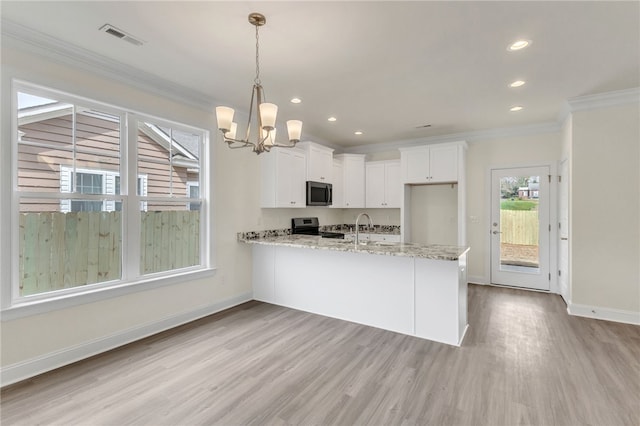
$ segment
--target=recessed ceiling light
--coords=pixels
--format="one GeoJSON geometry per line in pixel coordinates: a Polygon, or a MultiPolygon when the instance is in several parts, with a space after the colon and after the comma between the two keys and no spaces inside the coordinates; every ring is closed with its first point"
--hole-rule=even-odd
{"type": "Polygon", "coordinates": [[[355,131],[354,134],[357,135],[361,135],[364,133],[361,131],[355,131]]]}
{"type": "Polygon", "coordinates": [[[337,121],[337,118],[333,116],[332,116],[327,119],[327,120],[331,122],[333,122],[337,121]]]}
{"type": "Polygon", "coordinates": [[[508,50],[511,51],[515,51],[520,50],[525,48],[531,44],[531,40],[526,40],[522,39],[516,41],[508,46],[508,50]]]}
{"type": "Polygon", "coordinates": [[[523,108],[523,106],[517,105],[510,108],[511,113],[512,112],[517,112],[522,110],[523,108]]]}
{"type": "Polygon", "coordinates": [[[298,104],[302,102],[303,101],[299,98],[295,98],[295,97],[290,100],[291,103],[298,104]]]}
{"type": "Polygon", "coordinates": [[[525,83],[525,81],[521,80],[516,80],[509,84],[509,87],[514,88],[520,87],[524,85],[525,83]]]}

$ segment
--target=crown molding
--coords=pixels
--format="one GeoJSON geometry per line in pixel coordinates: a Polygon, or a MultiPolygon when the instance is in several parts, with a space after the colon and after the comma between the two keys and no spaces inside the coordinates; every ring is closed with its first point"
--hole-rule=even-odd
{"type": "Polygon", "coordinates": [[[608,92],[571,98],[566,101],[562,106],[558,116],[558,122],[564,123],[570,113],[581,111],[618,106],[636,103],[640,103],[640,88],[633,88],[629,89],[608,92]]]}
{"type": "Polygon", "coordinates": [[[1,19],[1,26],[2,44],[44,57],[61,64],[87,71],[100,76],[142,89],[153,94],[167,98],[207,111],[212,111],[215,100],[198,91],[142,71],[126,64],[105,57],[83,48],[68,43],[56,38],[6,19],[1,19]]]}
{"type": "Polygon", "coordinates": [[[360,145],[343,149],[347,153],[356,153],[365,154],[389,151],[401,148],[423,145],[441,143],[466,141],[467,142],[476,142],[501,138],[516,137],[560,132],[561,128],[561,124],[557,122],[547,122],[530,125],[482,130],[435,136],[423,138],[368,145],[360,145]]]}
{"type": "Polygon", "coordinates": [[[570,112],[609,107],[634,103],[640,103],[640,88],[631,88],[633,89],[628,89],[577,97],[573,98],[567,100],[568,108],[570,112]]]}

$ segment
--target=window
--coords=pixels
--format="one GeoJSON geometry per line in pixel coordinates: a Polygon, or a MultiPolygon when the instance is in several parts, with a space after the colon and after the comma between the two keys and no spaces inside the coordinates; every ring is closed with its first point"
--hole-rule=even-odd
{"type": "MultiPolygon", "coordinates": [[[[74,191],[71,183],[75,181],[75,191],[79,193],[88,194],[100,194],[100,193],[121,195],[119,172],[108,172],[96,170],[76,169],[75,178],[72,168],[61,165],[60,180],[60,191],[69,193],[74,191]]],[[[122,211],[122,201],[91,201],[61,200],[61,212],[80,211],[122,211]]],[[[147,186],[146,183],[147,177],[143,175],[138,175],[137,193],[141,195],[147,195],[146,190],[147,186]]]]}
{"type": "Polygon", "coordinates": [[[208,225],[203,218],[204,194],[200,191],[207,132],[182,125],[144,117],[118,108],[84,100],[19,82],[15,87],[16,110],[15,185],[19,223],[14,225],[14,244],[18,253],[12,289],[12,300],[16,303],[84,292],[89,288],[120,286],[124,283],[136,284],[147,276],[156,279],[208,268],[208,225]]]}
{"type": "MultiPolygon", "coordinates": [[[[190,198],[198,199],[199,197],[199,182],[195,181],[195,182],[191,181],[193,182],[187,182],[187,196],[190,198]]],[[[188,204],[189,210],[197,210],[200,206],[196,203],[193,204],[191,203],[188,204]]]]}

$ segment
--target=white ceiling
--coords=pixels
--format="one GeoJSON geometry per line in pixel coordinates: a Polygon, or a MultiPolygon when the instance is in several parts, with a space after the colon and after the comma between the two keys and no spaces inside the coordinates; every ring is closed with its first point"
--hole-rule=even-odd
{"type": "Polygon", "coordinates": [[[640,2],[452,2],[276,2],[266,1],[244,2],[106,2],[16,2],[2,1],[2,19],[11,21],[198,92],[211,99],[211,109],[219,102],[246,112],[255,70],[255,48],[254,27],[247,22],[249,12],[261,12],[267,16],[267,25],[260,29],[261,76],[268,100],[279,105],[278,123],[295,117],[304,120],[303,133],[346,147],[476,131],[555,122],[568,98],[640,87],[640,2]],[[140,48],[97,30],[107,22],[147,42],[140,48]],[[533,41],[530,47],[518,52],[507,52],[507,45],[520,37],[533,41]],[[512,90],[507,84],[516,79],[526,80],[526,86],[512,90]],[[517,113],[509,112],[509,107],[518,104],[525,108],[517,113]],[[288,101],[295,95],[304,101],[297,106],[288,101]],[[335,123],[326,121],[331,114],[339,119],[335,123]],[[415,127],[427,124],[433,126],[423,130],[415,127]],[[354,130],[362,130],[364,134],[356,137],[354,130]]]}

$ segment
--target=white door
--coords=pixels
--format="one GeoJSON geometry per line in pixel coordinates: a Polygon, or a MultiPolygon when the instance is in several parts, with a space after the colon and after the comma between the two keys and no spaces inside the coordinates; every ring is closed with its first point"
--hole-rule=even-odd
{"type": "Polygon", "coordinates": [[[558,264],[559,274],[558,280],[559,284],[559,290],[566,303],[569,303],[569,243],[568,239],[569,225],[569,176],[568,159],[561,162],[559,189],[559,260],[558,264]]]}
{"type": "Polygon", "coordinates": [[[543,290],[550,290],[550,227],[549,166],[491,170],[492,178],[491,203],[492,207],[490,232],[491,244],[491,282],[497,284],[543,290]]]}

